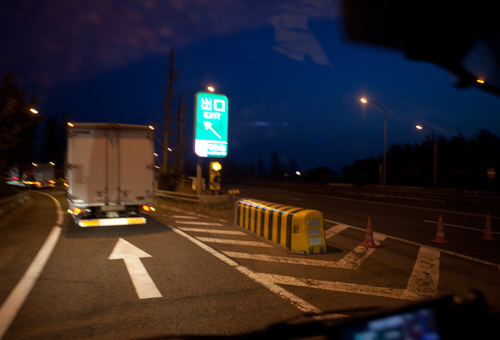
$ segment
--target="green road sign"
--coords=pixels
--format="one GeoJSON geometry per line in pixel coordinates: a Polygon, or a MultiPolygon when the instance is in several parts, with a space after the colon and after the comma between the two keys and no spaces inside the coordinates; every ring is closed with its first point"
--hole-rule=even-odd
{"type": "Polygon", "coordinates": [[[208,93],[204,92],[197,92],[195,99],[195,110],[194,145],[195,153],[201,157],[227,157],[228,116],[228,100],[226,96],[221,94],[208,93]]]}

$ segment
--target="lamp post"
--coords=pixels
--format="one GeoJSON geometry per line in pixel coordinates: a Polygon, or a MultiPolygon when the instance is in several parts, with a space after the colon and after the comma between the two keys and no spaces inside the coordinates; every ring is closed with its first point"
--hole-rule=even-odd
{"type": "Polygon", "coordinates": [[[433,136],[434,144],[434,151],[433,170],[433,187],[436,188],[437,188],[437,138],[435,132],[430,128],[425,126],[419,125],[417,125],[416,128],[420,130],[425,129],[426,129],[430,130],[433,136]]]}
{"type": "Polygon", "coordinates": [[[386,172],[387,164],[387,113],[385,109],[379,104],[373,101],[369,100],[365,98],[361,98],[360,100],[364,105],[368,102],[372,103],[376,105],[381,108],[384,113],[384,141],[383,162],[383,173],[382,184],[386,186],[386,178],[387,170],[386,172]]]}

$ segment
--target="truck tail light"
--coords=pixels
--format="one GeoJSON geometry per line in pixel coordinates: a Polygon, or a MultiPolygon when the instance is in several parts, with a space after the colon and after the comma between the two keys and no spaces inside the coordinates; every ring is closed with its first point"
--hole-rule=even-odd
{"type": "Polygon", "coordinates": [[[79,215],[83,212],[82,211],[80,208],[76,207],[74,207],[73,210],[73,214],[78,215],[79,215]]]}
{"type": "Polygon", "coordinates": [[[151,211],[151,207],[148,205],[143,205],[142,208],[145,212],[147,212],[151,211]]]}

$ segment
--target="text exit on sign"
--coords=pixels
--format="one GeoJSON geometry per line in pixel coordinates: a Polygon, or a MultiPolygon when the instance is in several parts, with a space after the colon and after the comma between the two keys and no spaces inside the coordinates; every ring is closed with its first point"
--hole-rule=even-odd
{"type": "Polygon", "coordinates": [[[227,157],[228,137],[228,100],[225,95],[205,92],[198,92],[195,97],[195,110],[194,145],[195,153],[201,157],[227,157]]]}

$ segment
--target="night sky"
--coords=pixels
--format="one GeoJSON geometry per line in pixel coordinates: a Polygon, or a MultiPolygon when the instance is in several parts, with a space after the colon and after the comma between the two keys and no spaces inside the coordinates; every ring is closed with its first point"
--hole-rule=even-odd
{"type": "Polygon", "coordinates": [[[458,89],[453,86],[454,79],[447,71],[429,63],[407,60],[401,52],[369,47],[345,40],[339,6],[336,1],[308,0],[224,0],[210,1],[202,0],[142,1],[120,0],[99,1],[85,0],[59,1],[18,0],[1,2],[0,7],[0,30],[2,45],[0,52],[0,74],[11,71],[28,94],[38,96],[40,114],[67,115],[71,122],[111,122],[148,125],[158,119],[154,109],[161,110],[162,88],[166,80],[163,71],[168,65],[166,55],[172,46],[175,51],[175,66],[179,73],[176,89],[178,94],[190,91],[188,127],[192,127],[194,92],[210,84],[229,98],[229,140],[228,157],[240,162],[256,161],[260,156],[268,163],[270,152],[275,150],[284,162],[294,160],[302,172],[318,166],[328,166],[337,170],[356,159],[380,155],[383,150],[383,110],[371,103],[364,105],[358,100],[363,96],[382,105],[388,113],[388,143],[420,143],[428,132],[415,129],[415,125],[421,124],[448,138],[459,132],[470,138],[482,128],[500,136],[500,97],[474,88],[458,89]]]}

